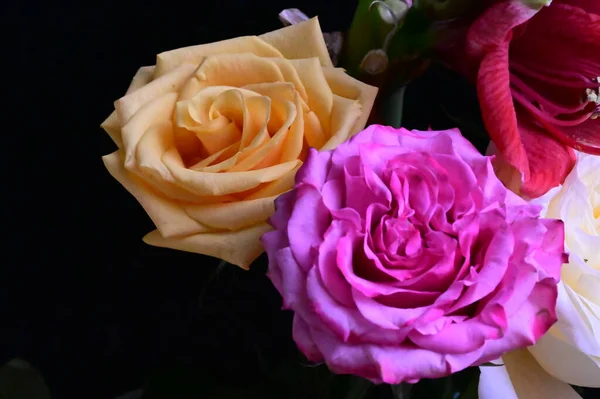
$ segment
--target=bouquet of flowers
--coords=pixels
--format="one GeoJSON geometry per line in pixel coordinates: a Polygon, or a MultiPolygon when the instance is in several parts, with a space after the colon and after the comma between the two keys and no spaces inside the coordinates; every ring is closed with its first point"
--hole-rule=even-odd
{"type": "Polygon", "coordinates": [[[288,374],[306,383],[306,391],[288,384],[255,397],[558,399],[580,398],[584,387],[600,387],[600,56],[600,2],[593,0],[360,0],[348,32],[322,32],[317,18],[309,18],[297,9],[284,10],[279,17],[286,26],[277,31],[159,53],[154,66],[140,67],[125,95],[115,102],[115,110],[102,125],[119,149],[103,158],[108,171],[137,199],[157,227],[143,238],[148,244],[217,257],[223,267],[253,268],[263,252],[268,260],[266,275],[281,295],[283,311],[293,312],[292,336],[301,354],[288,374]],[[307,370],[329,378],[328,394],[317,395],[307,370]],[[439,124],[433,114],[444,114],[447,123],[439,124]]]}

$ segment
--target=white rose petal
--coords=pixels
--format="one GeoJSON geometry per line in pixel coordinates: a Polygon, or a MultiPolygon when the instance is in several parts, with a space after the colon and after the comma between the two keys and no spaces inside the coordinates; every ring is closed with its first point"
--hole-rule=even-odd
{"type": "Polygon", "coordinates": [[[570,254],[569,264],[563,265],[557,305],[558,321],[551,329],[530,351],[546,371],[557,378],[571,384],[592,387],[600,387],[600,157],[579,153],[576,166],[562,186],[553,189],[544,196],[533,201],[543,207],[543,217],[563,219],[565,226],[565,245],[570,254]]]}

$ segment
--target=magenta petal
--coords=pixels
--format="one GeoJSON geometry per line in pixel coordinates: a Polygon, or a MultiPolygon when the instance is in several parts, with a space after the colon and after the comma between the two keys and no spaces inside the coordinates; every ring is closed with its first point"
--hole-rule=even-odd
{"type": "Polygon", "coordinates": [[[497,328],[488,325],[480,322],[476,319],[471,319],[460,323],[452,324],[448,324],[439,332],[429,335],[425,335],[416,331],[409,334],[410,340],[420,347],[425,349],[434,351],[438,353],[460,354],[473,352],[483,347],[486,341],[491,338],[499,338],[500,335],[497,328]]]}
{"type": "MultiPolygon", "coordinates": [[[[374,324],[383,328],[397,330],[404,327],[404,331],[408,331],[408,327],[412,322],[423,314],[427,310],[428,306],[422,307],[410,307],[411,303],[408,301],[403,307],[399,306],[394,307],[386,306],[372,298],[366,296],[358,290],[354,289],[352,294],[358,310],[365,318],[374,324]]],[[[424,299],[431,301],[439,294],[433,293],[413,292],[414,297],[427,297],[420,300],[424,299]]],[[[407,297],[411,297],[410,293],[406,289],[407,297]]],[[[416,300],[411,298],[410,301],[416,300]]]]}
{"type": "Polygon", "coordinates": [[[493,340],[487,341],[484,350],[483,361],[487,361],[496,359],[506,352],[519,348],[523,348],[533,344],[557,321],[556,316],[555,309],[558,292],[556,284],[548,279],[537,284],[530,296],[529,301],[525,302],[518,312],[510,317],[508,321],[508,328],[503,339],[493,340]]]}
{"type": "Polygon", "coordinates": [[[293,338],[301,352],[307,357],[307,359],[313,362],[318,362],[323,360],[323,357],[313,339],[308,325],[300,316],[296,314],[293,320],[293,338]]]}
{"type": "Polygon", "coordinates": [[[338,251],[338,242],[343,236],[345,232],[340,221],[333,221],[329,229],[325,234],[324,239],[318,250],[318,268],[320,276],[324,284],[328,289],[332,297],[340,303],[351,308],[354,304],[351,292],[351,287],[348,281],[338,267],[335,267],[339,256],[338,251]]]}
{"type": "Polygon", "coordinates": [[[296,258],[300,264],[305,265],[311,264],[314,257],[314,250],[320,243],[329,223],[330,218],[329,213],[322,200],[321,195],[316,189],[309,186],[302,186],[297,192],[295,205],[287,226],[287,235],[295,238],[290,241],[290,246],[296,258]]]}
{"type": "Polygon", "coordinates": [[[325,183],[330,166],[332,154],[327,151],[319,152],[315,149],[311,148],[307,156],[303,166],[296,174],[296,184],[303,183],[314,185],[313,186],[320,190],[325,183]]]}
{"type": "MultiPolygon", "coordinates": [[[[486,250],[483,264],[478,272],[478,281],[474,284],[469,286],[461,298],[452,309],[458,309],[473,304],[493,292],[502,280],[509,265],[510,258],[515,244],[515,239],[511,231],[500,226],[498,227],[486,250]]],[[[496,227],[488,227],[493,229],[496,227]]]]}

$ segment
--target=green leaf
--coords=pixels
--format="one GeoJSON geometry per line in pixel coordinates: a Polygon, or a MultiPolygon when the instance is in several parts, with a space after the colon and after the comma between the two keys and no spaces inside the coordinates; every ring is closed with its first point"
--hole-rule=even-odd
{"type": "Polygon", "coordinates": [[[432,29],[432,21],[425,12],[418,8],[413,7],[408,12],[405,17],[404,21],[395,36],[391,39],[388,51],[388,56],[391,60],[413,58],[428,53],[435,43],[435,34],[432,29]]]}
{"type": "Polygon", "coordinates": [[[346,69],[349,74],[356,77],[360,72],[360,64],[364,56],[371,50],[381,48],[383,45],[386,35],[392,30],[393,26],[386,23],[382,20],[376,9],[369,10],[372,0],[359,0],[349,32],[346,40],[344,56],[342,60],[342,64],[346,69]]]}
{"type": "Polygon", "coordinates": [[[5,399],[50,399],[50,393],[41,375],[27,362],[21,359],[13,359],[0,368],[0,398],[5,399]]]}

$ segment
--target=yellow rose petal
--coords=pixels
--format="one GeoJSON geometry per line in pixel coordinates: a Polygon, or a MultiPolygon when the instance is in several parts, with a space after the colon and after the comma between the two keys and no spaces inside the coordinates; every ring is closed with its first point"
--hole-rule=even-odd
{"type": "Polygon", "coordinates": [[[361,117],[361,105],[356,101],[335,95],[334,94],[333,108],[331,114],[331,124],[333,135],[322,148],[322,150],[328,150],[333,149],[348,139],[353,135],[357,120],[361,117]]]}
{"type": "Polygon", "coordinates": [[[183,64],[167,74],[128,94],[115,102],[115,108],[122,124],[126,124],[135,113],[146,104],[155,99],[165,94],[178,91],[194,72],[195,66],[188,64],[183,64]]]}
{"type": "Polygon", "coordinates": [[[123,148],[123,143],[121,133],[121,125],[116,111],[113,111],[107,119],[101,124],[101,128],[105,130],[114,142],[119,148],[123,148]]]}
{"type": "Polygon", "coordinates": [[[176,153],[169,151],[163,155],[162,160],[175,178],[181,186],[201,196],[215,195],[218,196],[241,192],[256,187],[262,183],[270,182],[277,179],[296,167],[300,161],[294,161],[277,165],[256,171],[252,171],[228,173],[210,173],[202,172],[186,169],[182,164],[180,159],[176,153]]]}
{"type": "Polygon", "coordinates": [[[308,102],[308,95],[298,72],[294,66],[289,60],[282,58],[271,58],[270,60],[276,64],[280,70],[282,74],[284,81],[292,84],[294,89],[299,93],[302,99],[306,102],[308,102]]]}
{"type": "Polygon", "coordinates": [[[104,164],[112,176],[118,181],[137,199],[154,223],[164,237],[169,237],[193,234],[211,230],[190,218],[183,210],[170,199],[160,196],[153,192],[137,177],[123,168],[123,154],[121,150],[119,151],[103,157],[104,164]]]}
{"type": "Polygon", "coordinates": [[[233,88],[240,88],[246,85],[255,83],[278,82],[283,82],[284,78],[282,73],[276,63],[269,59],[260,57],[250,53],[244,53],[242,54],[223,54],[206,57],[194,73],[193,77],[185,85],[182,89],[180,95],[180,100],[190,99],[203,89],[212,86],[229,86],[233,88]]]}
{"type": "Polygon", "coordinates": [[[364,129],[369,117],[378,91],[377,87],[368,85],[346,74],[342,68],[323,68],[324,75],[333,93],[338,96],[356,100],[360,103],[363,111],[361,115],[351,130],[350,137],[364,129]]]}
{"type": "Polygon", "coordinates": [[[154,74],[155,66],[145,66],[138,69],[131,82],[127,90],[126,94],[130,94],[145,86],[153,80],[154,74]]]}
{"type": "Polygon", "coordinates": [[[195,202],[198,196],[176,185],[176,183],[170,172],[164,165],[161,160],[163,154],[174,146],[174,138],[171,121],[165,121],[154,125],[147,130],[136,147],[136,167],[130,170],[148,183],[148,185],[159,191],[169,198],[176,200],[191,202],[195,202]]]}
{"type": "Polygon", "coordinates": [[[283,146],[283,151],[278,161],[281,162],[288,162],[299,158],[304,145],[304,135],[305,131],[304,114],[302,111],[302,107],[301,100],[298,94],[295,95],[295,108],[298,110],[297,115],[294,119],[293,123],[289,129],[289,133],[288,133],[283,146]]]}
{"type": "Polygon", "coordinates": [[[189,169],[199,171],[207,171],[203,170],[215,162],[222,162],[233,157],[237,153],[240,146],[240,142],[238,142],[233,144],[228,147],[221,150],[201,160],[195,164],[189,167],[189,169]]]}
{"type": "Polygon", "coordinates": [[[259,238],[265,233],[273,229],[268,224],[264,223],[235,232],[217,233],[209,233],[197,234],[179,238],[166,238],[161,235],[159,231],[153,231],[144,237],[144,241],[150,245],[169,248],[184,251],[202,254],[216,257],[243,268],[248,269],[251,263],[263,252],[263,248],[259,238]]]}
{"type": "Polygon", "coordinates": [[[285,101],[294,102],[295,97],[294,84],[287,82],[277,82],[275,83],[263,83],[247,85],[242,88],[270,98],[271,100],[271,110],[269,119],[267,125],[267,127],[270,132],[277,132],[285,122],[287,118],[287,113],[285,105],[285,101]]]}
{"type": "Polygon", "coordinates": [[[263,222],[273,214],[274,210],[274,201],[276,197],[272,197],[210,205],[185,206],[185,210],[188,215],[202,224],[218,230],[225,230],[234,231],[249,227],[263,222]]]}
{"type": "Polygon", "coordinates": [[[296,168],[291,170],[276,180],[272,182],[265,184],[259,189],[255,191],[251,194],[245,197],[246,200],[280,195],[290,190],[294,186],[295,176],[297,171],[303,163],[299,162],[296,168]]]}
{"type": "Polygon", "coordinates": [[[300,59],[290,61],[297,71],[305,87],[308,97],[308,105],[312,111],[316,114],[320,121],[322,127],[325,132],[332,132],[330,129],[330,115],[332,111],[333,103],[333,94],[323,73],[323,68],[321,67],[317,58],[312,58],[308,59],[300,59]]]}
{"type": "Polygon", "coordinates": [[[204,57],[219,54],[251,53],[263,57],[282,57],[281,53],[272,46],[255,36],[246,36],[217,42],[181,48],[161,53],[157,57],[155,76],[160,77],[182,64],[187,63],[198,65],[203,61],[204,57]]]}
{"type": "Polygon", "coordinates": [[[297,59],[317,57],[320,61],[320,65],[331,67],[333,65],[327,49],[319,23],[318,18],[314,17],[312,19],[261,35],[260,38],[281,52],[286,59],[297,59]]]}
{"type": "MultiPolygon", "coordinates": [[[[282,156],[282,148],[286,142],[289,129],[297,118],[298,113],[295,104],[286,101],[285,105],[287,113],[287,119],[276,134],[259,147],[248,156],[243,159],[228,171],[233,172],[246,171],[252,169],[258,169],[268,167],[280,163],[282,156]]],[[[295,160],[296,158],[290,160],[295,160]]]]}
{"type": "MultiPolygon", "coordinates": [[[[120,149],[123,145],[121,134],[121,124],[117,112],[113,111],[110,115],[100,126],[108,133],[111,138],[120,149]]],[[[133,78],[127,91],[126,94],[129,94],[144,86],[152,80],[154,70],[154,66],[146,66],[139,69],[133,78]]]]}
{"type": "Polygon", "coordinates": [[[126,168],[131,168],[135,167],[135,149],[138,143],[148,128],[157,123],[170,120],[174,108],[177,95],[176,93],[168,93],[155,99],[144,105],[122,128],[122,136],[124,148],[126,156],[125,164],[126,168]]]}
{"type": "Polygon", "coordinates": [[[308,146],[318,149],[322,148],[328,140],[328,138],[324,131],[318,118],[315,113],[311,111],[304,114],[304,135],[308,146]]]}

